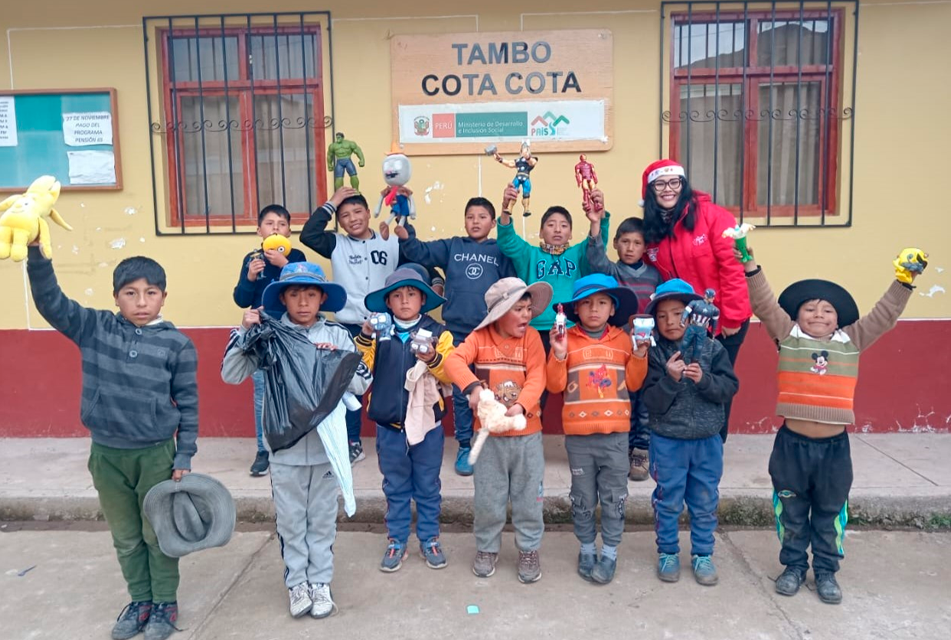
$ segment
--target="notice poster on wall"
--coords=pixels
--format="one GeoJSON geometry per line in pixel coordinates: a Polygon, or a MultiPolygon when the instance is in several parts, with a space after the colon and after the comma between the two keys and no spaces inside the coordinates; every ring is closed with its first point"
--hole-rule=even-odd
{"type": "Polygon", "coordinates": [[[74,185],[95,185],[112,184],[116,182],[115,156],[112,151],[69,151],[67,154],[69,166],[69,184],[74,185]]]}
{"type": "Polygon", "coordinates": [[[16,147],[18,143],[16,117],[14,100],[14,96],[0,96],[0,147],[16,147]]]}
{"type": "Polygon", "coordinates": [[[62,114],[63,122],[63,132],[66,145],[75,146],[113,145],[113,137],[112,115],[108,112],[86,112],[84,113],[66,113],[62,114]]]}

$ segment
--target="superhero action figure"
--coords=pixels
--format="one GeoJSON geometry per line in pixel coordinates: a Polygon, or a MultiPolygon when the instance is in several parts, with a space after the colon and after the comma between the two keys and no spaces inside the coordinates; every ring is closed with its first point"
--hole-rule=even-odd
{"type": "Polygon", "coordinates": [[[357,155],[359,167],[365,167],[365,161],[363,152],[355,142],[345,139],[344,133],[336,132],[334,141],[327,148],[327,161],[328,171],[334,171],[334,185],[335,191],[343,186],[345,172],[350,178],[351,188],[359,190],[359,178],[351,157],[353,153],[357,155]]]}
{"type": "Polygon", "coordinates": [[[497,149],[494,145],[486,148],[486,153],[493,156],[498,162],[510,168],[516,169],[516,175],[512,183],[516,190],[521,189],[522,195],[523,217],[530,217],[530,200],[532,187],[530,174],[539,159],[531,154],[530,141],[524,141],[521,146],[519,157],[514,160],[506,160],[499,154],[497,149]]]}
{"type": "Polygon", "coordinates": [[[598,183],[598,179],[594,169],[594,165],[587,161],[585,153],[579,156],[579,161],[574,168],[577,185],[582,188],[583,194],[583,204],[590,204],[590,192],[598,183]]]}
{"type": "Polygon", "coordinates": [[[709,329],[716,331],[720,310],[712,304],[716,294],[713,289],[706,289],[703,300],[694,300],[687,304],[681,317],[681,326],[686,326],[681,348],[684,362],[689,364],[699,361],[704,339],[709,329]]]}

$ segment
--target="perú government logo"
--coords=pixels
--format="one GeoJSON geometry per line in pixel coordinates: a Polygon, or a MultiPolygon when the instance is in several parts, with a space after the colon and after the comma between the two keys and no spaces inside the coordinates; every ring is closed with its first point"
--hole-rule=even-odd
{"type": "Polygon", "coordinates": [[[570,120],[566,117],[562,115],[555,116],[550,110],[543,115],[536,116],[531,123],[530,135],[534,137],[552,137],[564,133],[566,126],[570,124],[570,120]]]}
{"type": "Polygon", "coordinates": [[[413,123],[416,135],[422,137],[428,136],[430,133],[430,119],[426,116],[420,116],[415,118],[413,123]]]}

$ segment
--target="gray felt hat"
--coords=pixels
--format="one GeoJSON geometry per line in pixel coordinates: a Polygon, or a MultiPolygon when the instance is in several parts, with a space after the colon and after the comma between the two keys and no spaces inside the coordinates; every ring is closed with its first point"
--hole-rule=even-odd
{"type": "Polygon", "coordinates": [[[147,493],[143,505],[143,510],[156,534],[161,551],[167,556],[178,558],[199,550],[225,545],[230,539],[235,527],[236,517],[235,505],[231,494],[221,482],[211,476],[190,472],[178,482],[171,480],[164,481],[156,485],[147,493]]]}

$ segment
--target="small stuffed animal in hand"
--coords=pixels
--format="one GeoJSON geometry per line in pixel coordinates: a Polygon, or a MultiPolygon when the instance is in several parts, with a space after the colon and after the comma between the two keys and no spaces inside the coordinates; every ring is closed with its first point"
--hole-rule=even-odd
{"type": "Polygon", "coordinates": [[[53,207],[60,193],[61,185],[53,176],[41,176],[34,181],[24,194],[12,196],[0,203],[0,259],[5,259],[9,257],[18,262],[26,258],[28,245],[38,240],[43,255],[52,258],[51,237],[47,217],[68,230],[73,230],[53,207]]]}
{"type": "Polygon", "coordinates": [[[474,465],[485,442],[491,433],[498,433],[512,430],[519,431],[526,429],[527,424],[525,415],[507,416],[508,407],[497,400],[494,393],[490,389],[485,389],[480,392],[477,412],[481,425],[469,455],[469,463],[474,465]]]}

